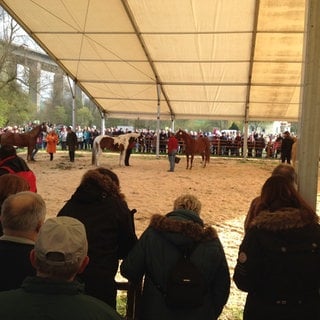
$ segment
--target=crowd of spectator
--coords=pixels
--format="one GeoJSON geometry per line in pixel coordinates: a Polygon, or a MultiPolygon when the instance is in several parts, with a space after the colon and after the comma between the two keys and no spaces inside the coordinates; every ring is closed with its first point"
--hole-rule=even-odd
{"type": "MultiPolygon", "coordinates": [[[[192,137],[196,138],[202,135],[207,136],[210,141],[211,147],[211,154],[215,156],[234,157],[243,157],[243,151],[244,136],[240,131],[232,130],[206,132],[198,131],[190,131],[186,130],[192,137]]],[[[247,142],[247,157],[252,157],[259,158],[263,157],[270,158],[278,158],[281,154],[281,145],[283,138],[283,134],[266,134],[255,132],[249,134],[247,142]]],[[[157,139],[157,134],[155,130],[142,128],[134,130],[140,134],[133,152],[138,153],[156,153],[157,139]]],[[[77,126],[74,130],[78,140],[77,150],[91,150],[95,137],[101,134],[100,130],[93,126],[92,127],[86,126],[77,126]]],[[[53,125],[52,127],[58,135],[59,139],[58,147],[59,145],[61,150],[67,150],[66,140],[67,132],[67,125],[61,125],[57,126],[53,125]]],[[[170,130],[161,129],[159,135],[159,154],[167,154],[167,144],[170,130]]],[[[128,129],[110,127],[105,129],[104,135],[115,136],[128,133],[128,129]]],[[[19,126],[8,127],[4,129],[0,128],[0,134],[7,130],[14,132],[26,132],[32,128],[32,124],[24,126],[19,126]]],[[[46,133],[42,132],[37,145],[38,149],[46,150],[46,133]]],[[[183,141],[179,141],[179,149],[178,153],[183,154],[184,150],[183,141]]]]}

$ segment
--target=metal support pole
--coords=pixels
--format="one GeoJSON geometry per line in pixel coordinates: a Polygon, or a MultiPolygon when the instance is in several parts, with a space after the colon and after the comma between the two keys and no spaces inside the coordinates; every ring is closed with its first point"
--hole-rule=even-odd
{"type": "Polygon", "coordinates": [[[157,131],[156,149],[156,154],[157,158],[159,158],[159,154],[160,136],[160,99],[161,91],[160,84],[157,84],[157,118],[157,128],[156,133],[157,131]]]}
{"type": "Polygon", "coordinates": [[[320,116],[320,96],[319,92],[320,82],[320,22],[319,18],[320,4],[319,0],[308,0],[306,6],[305,49],[305,62],[303,72],[302,102],[300,111],[301,115],[298,148],[298,187],[299,191],[306,201],[316,210],[317,198],[318,174],[320,132],[319,128],[320,116]]]}

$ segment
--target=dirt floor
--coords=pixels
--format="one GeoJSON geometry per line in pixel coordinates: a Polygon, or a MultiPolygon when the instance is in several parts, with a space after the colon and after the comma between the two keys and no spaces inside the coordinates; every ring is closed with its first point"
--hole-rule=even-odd
{"type": "MultiPolygon", "coordinates": [[[[140,235],[148,225],[150,216],[156,213],[165,214],[171,210],[174,199],[182,193],[191,193],[197,196],[202,202],[202,211],[201,216],[204,221],[217,229],[225,250],[232,276],[236,260],[238,248],[243,236],[243,221],[252,199],[259,194],[262,185],[275,166],[279,164],[279,160],[259,159],[244,160],[240,159],[211,158],[210,164],[205,168],[201,167],[200,158],[195,158],[193,170],[186,170],[186,161],[183,156],[174,173],[168,172],[169,164],[166,156],[143,155],[133,154],[130,159],[131,167],[119,167],[119,154],[104,153],[100,159],[100,165],[112,168],[119,177],[122,191],[125,195],[130,209],[136,208],[135,221],[137,234],[140,235]]],[[[74,163],[69,163],[67,152],[59,151],[50,162],[49,157],[45,152],[39,152],[36,157],[37,161],[30,164],[30,168],[34,171],[37,177],[38,193],[46,200],[48,217],[55,216],[77,187],[84,172],[92,168],[90,152],[76,152],[76,159],[74,163]]],[[[241,319],[241,311],[244,304],[245,294],[236,289],[232,281],[231,295],[220,319],[241,319]]]]}

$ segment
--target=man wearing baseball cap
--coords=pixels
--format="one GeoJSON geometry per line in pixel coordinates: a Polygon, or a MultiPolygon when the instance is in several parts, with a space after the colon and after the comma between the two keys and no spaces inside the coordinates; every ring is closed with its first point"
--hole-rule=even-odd
{"type": "Polygon", "coordinates": [[[30,259],[32,264],[36,270],[36,276],[26,278],[19,289],[8,291],[4,291],[0,293],[0,319],[75,319],[80,320],[91,319],[120,320],[121,318],[114,310],[105,303],[93,297],[84,294],[83,287],[80,283],[75,280],[76,275],[84,270],[89,262],[87,254],[88,247],[85,228],[83,224],[78,220],[70,217],[63,216],[49,219],[44,223],[40,230],[33,249],[30,254],[30,259]]]}

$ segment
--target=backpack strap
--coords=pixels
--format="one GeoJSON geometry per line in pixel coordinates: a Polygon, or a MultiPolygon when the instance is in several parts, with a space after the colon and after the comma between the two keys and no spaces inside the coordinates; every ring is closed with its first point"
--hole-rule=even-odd
{"type": "Polygon", "coordinates": [[[3,169],[7,170],[9,172],[7,173],[13,174],[11,173],[16,173],[13,169],[8,166],[1,166],[0,168],[3,169]]]}
{"type": "Polygon", "coordinates": [[[9,156],[5,158],[0,161],[0,166],[1,168],[3,164],[9,160],[16,158],[16,155],[11,155],[13,156],[9,156]]]}

